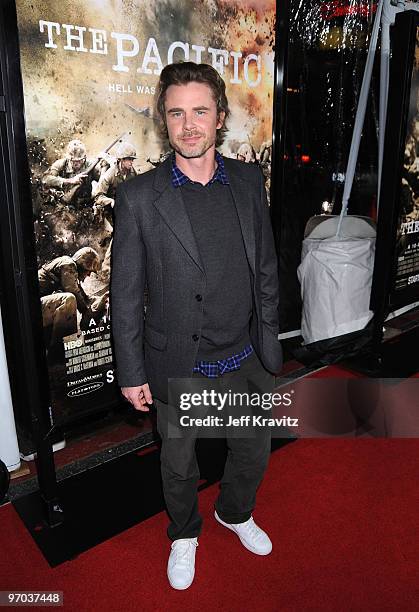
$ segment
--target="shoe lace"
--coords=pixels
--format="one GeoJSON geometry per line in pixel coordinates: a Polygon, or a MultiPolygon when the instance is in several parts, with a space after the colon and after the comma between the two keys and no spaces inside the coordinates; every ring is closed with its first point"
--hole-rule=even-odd
{"type": "Polygon", "coordinates": [[[192,539],[180,539],[173,542],[172,547],[175,552],[175,564],[181,564],[188,563],[190,557],[195,549],[199,544],[192,539]]]}
{"type": "Polygon", "coordinates": [[[252,538],[253,539],[255,539],[261,535],[261,530],[255,523],[253,517],[252,517],[242,526],[252,538]]]}

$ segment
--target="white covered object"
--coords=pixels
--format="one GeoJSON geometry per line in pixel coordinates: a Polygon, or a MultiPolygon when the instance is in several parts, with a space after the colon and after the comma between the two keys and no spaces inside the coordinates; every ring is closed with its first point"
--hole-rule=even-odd
{"type": "Polygon", "coordinates": [[[1,313],[0,309],[0,458],[6,465],[10,472],[20,467],[20,457],[15,425],[8,371],[5,349],[1,313]]]}
{"type": "Polygon", "coordinates": [[[344,216],[340,237],[335,235],[338,217],[323,216],[310,219],[307,225],[310,233],[303,241],[301,263],[297,271],[300,283],[303,306],[301,328],[301,332],[305,345],[363,329],[373,316],[373,312],[369,308],[371,286],[374,263],[375,241],[375,228],[372,220],[353,216],[344,216]]]}

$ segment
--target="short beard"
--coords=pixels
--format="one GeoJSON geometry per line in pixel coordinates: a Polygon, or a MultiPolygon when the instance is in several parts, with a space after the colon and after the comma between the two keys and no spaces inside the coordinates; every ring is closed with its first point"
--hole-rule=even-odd
{"type": "Polygon", "coordinates": [[[192,159],[199,158],[205,155],[205,154],[216,142],[208,142],[206,143],[202,143],[202,148],[198,151],[192,151],[194,150],[189,151],[185,150],[179,145],[175,142],[174,143],[170,143],[174,151],[175,151],[181,156],[186,159],[192,159]]]}

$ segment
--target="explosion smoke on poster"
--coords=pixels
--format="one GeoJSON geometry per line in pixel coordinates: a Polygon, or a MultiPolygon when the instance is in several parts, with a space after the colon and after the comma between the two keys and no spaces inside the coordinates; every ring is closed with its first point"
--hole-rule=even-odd
{"type": "Polygon", "coordinates": [[[204,0],[199,3],[189,0],[179,3],[174,0],[76,0],[58,3],[51,0],[17,0],[17,8],[36,243],[46,347],[55,420],[69,419],[74,411],[89,411],[117,398],[111,346],[109,300],[110,257],[113,225],[112,212],[116,185],[158,165],[170,151],[169,144],[162,139],[154,109],[154,94],[161,68],[173,61],[188,60],[212,64],[224,78],[231,111],[226,139],[219,152],[261,165],[269,192],[272,133],[275,0],[204,0]]]}

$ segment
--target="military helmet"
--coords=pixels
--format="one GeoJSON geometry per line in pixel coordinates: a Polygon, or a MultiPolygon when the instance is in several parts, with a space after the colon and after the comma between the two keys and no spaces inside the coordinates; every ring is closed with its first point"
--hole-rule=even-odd
{"type": "Polygon", "coordinates": [[[79,140],[73,140],[68,143],[67,148],[67,155],[70,160],[75,161],[80,161],[86,158],[86,149],[84,144],[79,140]]]}
{"type": "Polygon", "coordinates": [[[100,258],[97,252],[93,248],[89,247],[84,247],[75,252],[72,258],[76,262],[78,266],[87,271],[91,271],[97,273],[100,269],[100,258]]]}
{"type": "Polygon", "coordinates": [[[117,159],[132,158],[137,158],[136,150],[134,146],[130,143],[126,141],[121,141],[123,142],[120,142],[116,150],[116,155],[117,159]]]}

